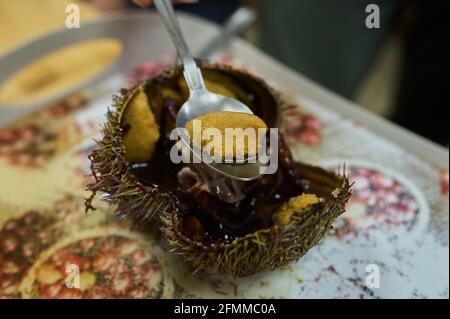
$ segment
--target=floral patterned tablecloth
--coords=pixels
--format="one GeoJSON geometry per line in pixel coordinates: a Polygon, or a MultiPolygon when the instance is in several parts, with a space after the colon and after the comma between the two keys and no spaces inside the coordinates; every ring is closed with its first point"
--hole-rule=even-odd
{"type": "MultiPolygon", "coordinates": [[[[112,94],[100,93],[96,96],[86,97],[81,93],[44,108],[0,131],[0,298],[157,298],[224,297],[355,298],[449,298],[449,272],[449,211],[448,172],[424,162],[371,132],[364,127],[333,112],[330,107],[298,96],[290,96],[295,107],[284,110],[284,133],[297,159],[324,166],[332,170],[339,169],[344,162],[350,179],[355,182],[354,193],[346,213],[338,219],[332,233],[298,262],[278,270],[241,279],[223,278],[207,279],[190,273],[189,268],[169,251],[157,230],[131,231],[129,223],[113,219],[112,209],[100,201],[96,202],[97,211],[84,214],[85,185],[89,182],[89,163],[86,155],[96,146],[92,138],[97,135],[112,94]],[[66,286],[68,264],[78,264],[80,272],[80,286],[77,290],[66,286]],[[377,270],[379,287],[367,286],[368,276],[373,275],[373,266],[377,270]]],[[[144,77],[160,72],[163,68],[162,63],[147,62],[133,76],[144,77]]]]}

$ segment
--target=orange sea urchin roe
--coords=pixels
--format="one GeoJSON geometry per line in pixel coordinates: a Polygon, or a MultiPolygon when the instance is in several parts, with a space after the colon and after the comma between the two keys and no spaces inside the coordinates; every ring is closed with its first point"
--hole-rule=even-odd
{"type": "Polygon", "coordinates": [[[284,226],[288,224],[291,220],[293,214],[302,210],[311,205],[315,204],[319,202],[319,198],[313,194],[303,194],[293,198],[289,201],[281,206],[274,215],[273,219],[276,225],[284,226]]]}
{"type": "Polygon", "coordinates": [[[220,156],[222,158],[238,158],[252,156],[256,156],[261,146],[261,138],[267,133],[267,126],[262,119],[255,115],[251,114],[235,112],[212,112],[200,116],[188,122],[186,127],[195,146],[199,146],[210,155],[220,156]],[[217,129],[221,137],[207,134],[208,130],[212,128],[217,129]],[[197,128],[201,128],[196,133],[197,128]],[[227,133],[227,129],[231,129],[227,133]]]}
{"type": "Polygon", "coordinates": [[[123,139],[123,143],[126,153],[125,155],[127,160],[131,163],[138,163],[150,160],[154,153],[156,144],[160,137],[159,125],[156,121],[155,117],[150,108],[146,94],[143,90],[139,90],[133,98],[125,110],[122,118],[121,125],[125,132],[123,139]]]}

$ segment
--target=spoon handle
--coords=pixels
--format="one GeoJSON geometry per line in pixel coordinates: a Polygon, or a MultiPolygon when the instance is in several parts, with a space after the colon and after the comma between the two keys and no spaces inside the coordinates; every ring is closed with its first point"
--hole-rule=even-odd
{"type": "Polygon", "coordinates": [[[181,31],[181,29],[175,14],[173,6],[170,0],[155,0],[154,3],[165,25],[179,55],[184,67],[184,76],[190,91],[200,90],[205,88],[203,78],[200,70],[191,54],[181,31]]]}

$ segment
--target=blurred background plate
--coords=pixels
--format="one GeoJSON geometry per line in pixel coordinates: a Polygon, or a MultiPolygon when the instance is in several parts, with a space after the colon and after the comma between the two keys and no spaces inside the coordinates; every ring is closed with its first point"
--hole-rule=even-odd
{"type": "MultiPolygon", "coordinates": [[[[0,57],[0,86],[10,79],[20,84],[20,77],[35,82],[28,85],[30,87],[41,85],[41,93],[27,93],[38,97],[24,103],[4,103],[6,93],[0,101],[0,127],[40,107],[56,101],[61,98],[83,89],[91,87],[115,76],[131,72],[138,66],[146,61],[157,59],[169,52],[173,52],[173,48],[160,21],[159,17],[151,13],[140,13],[136,12],[106,16],[93,21],[82,23],[80,29],[63,29],[36,38],[9,51],[0,57]],[[75,54],[85,54],[84,58],[77,61],[82,67],[84,63],[90,63],[91,69],[100,71],[96,74],[81,74],[76,67],[68,68],[48,78],[50,70],[31,64],[49,55],[53,55],[57,51],[78,44],[85,45],[76,51],[42,62],[49,64],[57,64],[64,65],[66,59],[75,54]],[[66,86],[59,86],[61,90],[49,90],[42,87],[42,82],[67,82],[66,86]],[[89,60],[89,55],[100,55],[97,59],[89,60]],[[94,48],[91,44],[104,45],[103,49],[98,46],[94,48]],[[106,59],[108,63],[103,67],[99,67],[106,59]],[[104,42],[102,43],[91,42],[95,40],[104,42]],[[28,70],[20,71],[30,65],[28,70]],[[110,52],[115,51],[117,58],[110,52]],[[16,76],[17,72],[26,72],[16,76]],[[104,51],[102,57],[102,52],[98,53],[99,49],[104,51]],[[45,91],[51,92],[45,96],[45,91]]],[[[194,19],[187,14],[181,14],[180,21],[186,34],[196,34],[190,41],[195,53],[206,44],[208,40],[218,34],[218,27],[206,21],[196,18],[194,19]]]]}

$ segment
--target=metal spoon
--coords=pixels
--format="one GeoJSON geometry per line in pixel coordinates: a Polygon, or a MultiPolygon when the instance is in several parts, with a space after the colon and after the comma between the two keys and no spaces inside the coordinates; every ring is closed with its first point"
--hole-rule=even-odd
{"type": "Polygon", "coordinates": [[[179,55],[184,67],[184,75],[190,92],[190,96],[187,102],[183,105],[178,114],[176,120],[176,124],[180,136],[183,142],[198,159],[202,162],[201,164],[224,176],[241,181],[248,181],[257,178],[260,174],[260,163],[254,158],[248,159],[243,163],[216,163],[200,150],[192,146],[189,138],[186,134],[184,130],[186,123],[195,118],[206,113],[226,111],[253,114],[250,108],[237,100],[221,95],[209,92],[205,86],[202,74],[190,52],[183,36],[172,5],[170,0],[155,0],[154,3],[166,27],[179,55]]]}
{"type": "Polygon", "coordinates": [[[225,22],[219,34],[215,37],[208,43],[199,51],[198,56],[203,59],[208,59],[211,55],[225,44],[231,39],[233,35],[239,35],[245,31],[256,21],[257,17],[257,13],[255,9],[248,7],[239,7],[225,22]]]}

